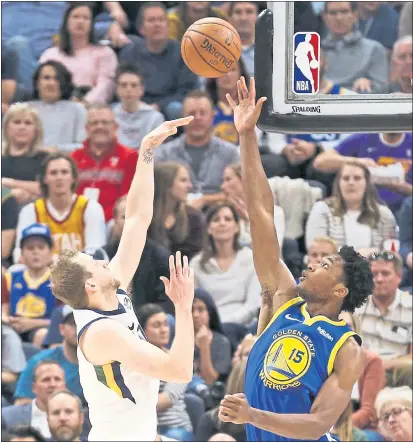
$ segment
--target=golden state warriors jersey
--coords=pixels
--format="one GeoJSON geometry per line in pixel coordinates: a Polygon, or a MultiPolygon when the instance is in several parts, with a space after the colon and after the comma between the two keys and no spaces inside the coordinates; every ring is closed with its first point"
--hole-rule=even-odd
{"type": "Polygon", "coordinates": [[[50,229],[53,239],[54,246],[53,249],[53,254],[56,255],[62,250],[76,250],[80,251],[84,249],[85,245],[84,232],[84,215],[88,202],[88,198],[82,195],[78,195],[74,201],[71,209],[67,217],[61,221],[56,220],[50,213],[47,207],[46,200],[43,198],[36,200],[34,204],[36,216],[36,222],[46,224],[50,229]]]}
{"type": "MultiPolygon", "coordinates": [[[[306,303],[302,298],[296,297],[280,307],[264,331],[254,345],[248,359],[245,378],[245,394],[250,406],[261,410],[284,414],[309,414],[316,395],[333,370],[335,358],[339,350],[349,337],[353,336],[361,346],[361,338],[346,325],[345,321],[333,321],[323,316],[316,316],[311,318],[306,309],[306,303]]],[[[248,424],[246,429],[248,441],[284,441],[291,440],[270,432],[265,431],[248,424]]],[[[318,440],[325,441],[337,441],[336,437],[327,433],[318,440]]]]}
{"type": "MultiPolygon", "coordinates": [[[[123,366],[117,361],[103,365],[97,366],[90,363],[83,354],[82,350],[78,347],[79,374],[84,396],[88,404],[90,420],[92,427],[88,437],[88,441],[155,441],[157,430],[157,415],[156,408],[160,383],[159,380],[147,376],[123,366]]],[[[126,327],[139,339],[147,340],[134,312],[130,298],[122,290],[118,290],[117,295],[119,303],[117,309],[112,311],[104,311],[88,309],[74,310],[74,318],[76,323],[78,340],[92,323],[99,320],[114,320],[126,327]]]]}

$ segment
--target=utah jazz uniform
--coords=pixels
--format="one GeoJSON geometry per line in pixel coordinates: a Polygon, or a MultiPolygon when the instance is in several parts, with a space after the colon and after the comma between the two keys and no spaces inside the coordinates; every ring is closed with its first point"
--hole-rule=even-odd
{"type": "MultiPolygon", "coordinates": [[[[245,384],[245,393],[250,406],[261,410],[284,414],[308,414],[320,389],[333,370],[335,358],[339,350],[349,337],[353,336],[361,346],[361,338],[349,328],[344,321],[335,322],[323,316],[316,316],[311,318],[306,310],[306,303],[302,298],[296,297],[280,307],[253,347],[249,356],[246,369],[245,384]]],[[[247,437],[249,441],[284,441],[291,440],[247,424],[247,437]]],[[[323,441],[333,441],[338,440],[328,432],[318,440],[323,441]]]]}
{"type": "MultiPolygon", "coordinates": [[[[113,362],[100,366],[96,366],[87,361],[79,347],[78,346],[79,374],[85,398],[88,404],[90,420],[92,425],[88,440],[93,441],[155,441],[157,430],[157,421],[156,406],[158,401],[159,381],[122,366],[119,362],[113,362]]],[[[134,312],[130,299],[122,290],[118,290],[117,295],[119,302],[118,309],[111,311],[103,311],[87,309],[73,311],[77,329],[78,340],[92,323],[99,320],[114,320],[129,328],[136,338],[147,340],[134,312]]]]}
{"type": "Polygon", "coordinates": [[[89,199],[82,195],[78,195],[74,201],[71,209],[66,219],[59,221],[54,218],[48,210],[46,200],[43,198],[36,200],[34,204],[36,215],[36,222],[49,226],[53,239],[54,248],[53,249],[53,254],[56,255],[62,250],[76,250],[80,251],[84,249],[85,245],[84,232],[84,215],[89,199]]]}

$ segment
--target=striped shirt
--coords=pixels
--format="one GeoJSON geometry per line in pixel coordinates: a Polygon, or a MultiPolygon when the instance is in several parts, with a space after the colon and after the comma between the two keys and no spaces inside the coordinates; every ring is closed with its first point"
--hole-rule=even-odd
{"type": "Polygon", "coordinates": [[[384,358],[393,358],[407,354],[412,341],[412,296],[407,292],[403,292],[398,288],[393,303],[389,306],[386,314],[382,316],[379,310],[375,305],[373,300],[373,296],[370,296],[366,304],[356,310],[355,314],[359,317],[361,321],[363,341],[369,348],[377,353],[384,358]]]}
{"type": "Polygon", "coordinates": [[[184,396],[187,384],[179,384],[161,381],[160,386],[159,393],[166,393],[168,396],[172,404],[167,410],[162,411],[158,411],[157,415],[158,419],[158,426],[161,427],[183,428],[191,433],[192,427],[190,418],[187,412],[184,400],[184,396]]]}

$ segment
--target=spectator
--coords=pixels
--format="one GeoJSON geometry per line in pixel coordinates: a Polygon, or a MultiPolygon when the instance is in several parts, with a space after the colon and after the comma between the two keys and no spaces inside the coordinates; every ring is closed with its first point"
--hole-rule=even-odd
{"type": "Polygon", "coordinates": [[[208,439],[208,442],[236,442],[236,439],[230,435],[225,433],[216,433],[208,439]]]}
{"type": "Polygon", "coordinates": [[[412,390],[408,387],[398,387],[396,388],[387,388],[382,391],[377,398],[376,405],[377,415],[379,416],[380,428],[387,440],[396,441],[406,441],[413,440],[412,421],[412,390]]]}
{"type": "Polygon", "coordinates": [[[187,95],[183,104],[183,115],[194,115],[194,120],[188,125],[184,127],[184,134],[160,147],[156,152],[156,158],[159,162],[174,161],[187,166],[190,173],[193,186],[193,193],[189,204],[199,210],[210,204],[222,200],[224,195],[220,192],[220,188],[224,171],[228,165],[239,161],[239,155],[234,145],[213,136],[212,127],[214,117],[213,104],[209,94],[196,89],[187,95]]]}
{"type": "Polygon", "coordinates": [[[78,173],[76,165],[73,159],[61,153],[56,153],[48,156],[42,163],[38,178],[43,197],[24,207],[20,213],[17,231],[16,247],[14,253],[16,263],[20,256],[19,244],[22,230],[34,222],[45,224],[50,228],[53,239],[53,252],[55,258],[63,250],[82,250],[86,247],[100,247],[105,244],[106,236],[106,228],[103,210],[98,202],[83,195],[75,195],[78,179],[78,173]]]}
{"type": "Polygon", "coordinates": [[[63,336],[63,343],[52,348],[43,350],[36,354],[29,360],[18,381],[15,393],[16,404],[28,404],[34,396],[35,391],[32,389],[32,385],[33,374],[37,371],[36,367],[47,362],[56,364],[63,370],[67,388],[75,395],[83,399],[83,392],[79,378],[79,372],[77,354],[77,342],[76,327],[73,315],[73,310],[68,306],[64,306],[61,311],[62,321],[59,327],[60,334],[63,336]]]}
{"type": "Polygon", "coordinates": [[[353,425],[352,420],[353,406],[350,400],[345,409],[339,417],[331,432],[334,439],[337,435],[339,440],[346,441],[359,442],[363,442],[368,441],[367,435],[361,430],[353,425]]]}
{"type": "Polygon", "coordinates": [[[83,147],[71,153],[79,172],[79,185],[77,191],[79,195],[83,194],[90,199],[99,202],[104,210],[106,222],[112,218],[114,205],[118,198],[126,194],[129,190],[135,171],[138,156],[136,152],[120,144],[116,138],[117,125],[114,113],[108,105],[96,104],[89,107],[86,129],[88,138],[83,142],[83,147]]]}
{"type": "MultiPolygon", "coordinates": [[[[161,381],[159,390],[157,407],[158,429],[158,434],[180,441],[190,441],[194,439],[191,422],[185,404],[184,399],[185,391],[187,384],[178,384],[170,382],[161,381]]],[[[146,304],[137,311],[137,317],[149,342],[165,352],[169,352],[168,347],[170,339],[170,326],[166,312],[159,306],[155,304],[146,304]]]]}
{"type": "Polygon", "coordinates": [[[33,80],[34,100],[28,103],[38,110],[44,129],[45,144],[49,146],[57,146],[59,150],[72,151],[81,144],[85,137],[86,110],[84,106],[71,100],[73,91],[72,75],[62,63],[51,60],[40,65],[34,74],[33,80]]]}
{"type": "Polygon", "coordinates": [[[213,133],[216,136],[224,140],[237,145],[239,141],[238,134],[234,124],[234,117],[232,108],[229,105],[226,96],[228,93],[233,97],[237,96],[237,83],[241,76],[245,77],[247,82],[249,77],[247,73],[246,66],[241,58],[233,67],[232,70],[216,79],[208,79],[206,82],[206,91],[210,94],[215,106],[214,110],[213,133]]]}
{"type": "Polygon", "coordinates": [[[141,72],[144,80],[145,88],[143,100],[165,115],[168,120],[180,118],[182,110],[182,101],[187,93],[196,87],[197,81],[196,75],[191,72],[185,64],[180,53],[180,46],[178,42],[168,39],[168,21],[166,7],[160,2],[146,2],[139,10],[138,28],[143,38],[131,36],[132,43],[126,46],[119,54],[120,61],[136,64],[141,72]]]}
{"type": "Polygon", "coordinates": [[[10,427],[8,434],[6,432],[6,438],[3,437],[3,433],[1,439],[2,441],[19,442],[25,441],[26,442],[46,442],[48,439],[42,436],[42,434],[37,429],[27,425],[18,425],[10,427]]]}
{"type": "Polygon", "coordinates": [[[400,234],[400,254],[407,269],[406,275],[402,284],[408,286],[412,286],[412,224],[413,226],[412,217],[412,195],[411,197],[406,198],[400,210],[398,220],[399,218],[400,234]]]}
{"type": "Polygon", "coordinates": [[[221,9],[211,6],[211,2],[203,1],[192,1],[190,2],[179,2],[179,6],[168,14],[169,30],[169,38],[180,42],[188,27],[198,20],[204,18],[219,18],[228,21],[228,17],[221,9]]]}
{"type": "Polygon", "coordinates": [[[49,228],[41,224],[30,224],[22,232],[19,246],[22,254],[22,260],[25,265],[25,269],[6,273],[5,276],[7,289],[2,301],[2,322],[9,325],[22,337],[23,341],[31,342],[40,349],[50,323],[50,316],[57,302],[50,287],[50,272],[49,267],[52,257],[51,251],[53,243],[49,228]]]}
{"type": "MultiPolygon", "coordinates": [[[[250,230],[250,219],[245,205],[241,171],[241,165],[239,164],[232,164],[225,168],[221,188],[225,195],[237,210],[240,220],[240,243],[244,245],[251,246],[252,242],[250,230]]],[[[284,213],[281,207],[274,205],[274,222],[277,227],[277,236],[281,248],[283,244],[285,229],[285,222],[284,213]]]]}
{"type": "Polygon", "coordinates": [[[7,111],[12,101],[15,96],[17,84],[17,73],[19,61],[18,53],[14,50],[8,49],[2,45],[1,64],[1,105],[2,103],[1,112],[2,115],[7,111]]]}
{"type": "Polygon", "coordinates": [[[34,398],[31,402],[21,405],[13,405],[2,410],[2,418],[4,421],[7,429],[16,425],[29,425],[36,429],[41,433],[43,437],[47,438],[51,437],[47,420],[47,403],[48,399],[54,392],[65,388],[65,379],[63,370],[57,362],[45,360],[39,363],[36,367],[33,373],[32,383],[32,387],[34,398]]]}
{"type": "Polygon", "coordinates": [[[80,437],[84,420],[81,401],[78,397],[68,390],[60,390],[53,393],[49,398],[47,404],[47,416],[50,433],[54,441],[80,441],[80,437]]]}
{"type": "Polygon", "coordinates": [[[364,165],[370,169],[373,181],[377,182],[379,189],[379,196],[394,212],[398,210],[405,197],[412,194],[412,161],[411,157],[412,143],[412,133],[373,133],[371,134],[355,134],[347,138],[338,145],[335,150],[331,149],[320,154],[314,161],[314,167],[321,171],[330,173],[338,171],[343,165],[353,163],[364,165]],[[391,167],[386,169],[386,175],[378,175],[376,166],[391,167]],[[393,166],[398,164],[402,166],[401,177],[398,168],[393,166]]]}
{"type": "MultiPolygon", "coordinates": [[[[168,313],[174,315],[175,310],[172,302],[165,293],[164,285],[159,277],[169,275],[169,251],[149,238],[147,238],[142,254],[140,262],[131,283],[131,297],[133,306],[136,312],[142,305],[149,303],[153,303],[161,305],[168,313]]],[[[124,196],[117,201],[114,207],[114,222],[111,239],[104,248],[110,260],[114,257],[118,249],[121,235],[124,227],[126,206],[126,197],[124,196]]]]}
{"type": "Polygon", "coordinates": [[[3,119],[2,144],[2,187],[8,187],[19,204],[24,204],[40,195],[40,189],[39,184],[36,180],[40,167],[41,163],[48,153],[43,146],[43,128],[37,110],[26,103],[16,103],[10,107],[3,119]]]}
{"type": "Polygon", "coordinates": [[[258,6],[256,2],[241,2],[230,2],[229,13],[230,21],[237,31],[240,37],[242,46],[242,59],[246,66],[249,75],[254,77],[254,65],[255,43],[255,25],[258,15],[258,6]]]}
{"type": "Polygon", "coordinates": [[[405,2],[401,10],[399,20],[398,35],[399,39],[407,35],[411,35],[413,34],[412,29],[412,9],[413,3],[411,2],[405,2]]]}
{"type": "Polygon", "coordinates": [[[412,35],[408,35],[403,37],[396,41],[392,54],[391,61],[391,71],[390,76],[392,84],[390,84],[390,92],[398,92],[412,94],[412,63],[413,41],[412,35]]]}
{"type": "Polygon", "coordinates": [[[188,169],[184,166],[174,162],[158,163],[155,168],[155,181],[154,214],[151,224],[148,231],[148,236],[159,244],[168,249],[171,254],[175,254],[178,250],[190,259],[201,250],[204,233],[204,222],[202,213],[186,204],[188,193],[192,186],[188,169]]]}
{"type": "MultiPolygon", "coordinates": [[[[377,427],[377,417],[375,409],[375,400],[381,389],[385,387],[386,383],[385,370],[383,362],[379,356],[374,352],[362,347],[366,363],[364,371],[353,389],[352,396],[352,402],[356,405],[357,411],[353,411],[351,418],[353,426],[366,431],[367,436],[372,436],[370,440],[374,440],[379,436],[375,430],[377,427]]],[[[359,319],[351,313],[343,311],[338,318],[344,320],[349,327],[358,334],[361,335],[361,323],[359,319]]],[[[345,438],[340,440],[346,440],[345,438]]]]}
{"type": "Polygon", "coordinates": [[[408,292],[403,292],[398,288],[402,277],[402,264],[400,259],[392,253],[388,252],[373,253],[369,258],[374,279],[374,291],[372,295],[363,306],[356,310],[356,314],[361,320],[363,339],[366,345],[382,357],[386,369],[387,385],[391,386],[412,385],[412,297],[408,292]]]}
{"type": "Polygon", "coordinates": [[[141,101],[144,91],[144,81],[142,76],[135,65],[121,64],[118,68],[116,80],[117,86],[117,94],[121,102],[114,105],[113,109],[119,126],[117,133],[119,141],[126,146],[139,151],[139,149],[143,138],[163,122],[164,118],[162,114],[151,106],[141,101]]]}
{"type": "Polygon", "coordinates": [[[365,255],[381,249],[385,240],[396,238],[396,221],[389,208],[379,203],[369,170],[363,165],[359,163],[348,163],[341,168],[334,181],[332,196],[324,201],[318,201],[313,207],[308,218],[306,228],[306,241],[307,247],[316,236],[328,236],[334,239],[340,247],[345,244],[353,246],[361,253],[365,255]]]}
{"type": "Polygon", "coordinates": [[[189,390],[196,389],[196,385],[203,382],[209,385],[213,384],[217,381],[226,379],[230,370],[231,362],[231,345],[228,339],[224,334],[218,310],[211,296],[204,289],[196,289],[192,310],[194,324],[195,338],[194,371],[194,376],[188,388],[189,390]]]}
{"type": "Polygon", "coordinates": [[[253,346],[257,340],[259,338],[255,335],[250,334],[252,333],[248,333],[242,340],[237,347],[232,359],[232,367],[233,367],[239,362],[244,361],[242,360],[247,360],[253,346]]]}
{"type": "Polygon", "coordinates": [[[378,2],[379,1],[369,2],[357,2],[358,24],[358,29],[360,30],[364,37],[379,42],[387,49],[391,51],[398,35],[398,26],[399,16],[395,9],[390,4],[378,2]]]}
{"type": "Polygon", "coordinates": [[[248,325],[251,321],[259,308],[259,295],[260,291],[259,284],[254,267],[251,248],[241,247],[239,243],[240,226],[238,214],[233,206],[226,203],[222,203],[210,207],[206,216],[208,238],[203,251],[191,260],[191,265],[195,272],[195,284],[209,292],[217,306],[221,320],[226,323],[235,323],[248,325]]]}
{"type": "Polygon", "coordinates": [[[387,89],[388,65],[386,49],[378,42],[365,38],[355,27],[357,20],[357,2],[338,2],[326,1],[322,18],[328,30],[328,36],[322,40],[323,52],[328,59],[327,76],[336,83],[360,93],[384,93],[387,89]]]}
{"type": "Polygon", "coordinates": [[[1,254],[2,266],[9,267],[12,263],[12,252],[16,236],[16,231],[19,213],[20,208],[16,200],[8,189],[2,187],[1,212],[1,217],[2,221],[1,226],[1,254]]]}
{"type": "Polygon", "coordinates": [[[117,57],[111,48],[107,46],[102,46],[94,42],[94,24],[91,6],[84,2],[76,2],[69,5],[65,13],[59,35],[59,46],[47,49],[40,58],[40,63],[52,60],[60,62],[72,73],[74,85],[78,88],[87,88],[88,92],[80,99],[88,103],[107,102],[112,98],[115,87],[114,81],[117,64],[117,57]]]}
{"type": "MultiPolygon", "coordinates": [[[[308,246],[307,250],[306,263],[308,265],[315,265],[320,262],[321,262],[324,257],[334,255],[338,253],[338,249],[337,244],[335,240],[327,236],[320,236],[314,238],[308,246]]],[[[278,227],[277,232],[278,234],[278,227]]]]}

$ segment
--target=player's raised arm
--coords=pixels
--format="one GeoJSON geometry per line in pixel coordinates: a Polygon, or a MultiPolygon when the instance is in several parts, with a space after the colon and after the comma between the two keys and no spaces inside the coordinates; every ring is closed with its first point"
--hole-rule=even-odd
{"type": "Polygon", "coordinates": [[[164,122],[154,130],[145,136],[141,144],[136,170],[126,201],[126,206],[125,223],[117,254],[115,256],[109,264],[110,269],[121,283],[120,288],[126,290],[139,264],[142,252],[146,241],[147,231],[152,220],[153,212],[154,186],[154,154],[153,150],[163,143],[168,137],[177,133],[177,128],[181,126],[189,124],[193,119],[192,115],[181,119],[164,122]]]}
{"type": "MultiPolygon", "coordinates": [[[[265,98],[260,98],[256,104],[255,84],[254,79],[250,79],[250,86],[249,91],[243,76],[238,82],[238,106],[228,93],[227,98],[234,112],[234,121],[236,128],[239,133],[244,194],[250,219],[253,255],[255,268],[263,290],[263,300],[271,304],[271,310],[275,310],[294,295],[295,282],[293,277],[281,259],[281,253],[274,223],[274,199],[266,176],[261,161],[255,129],[265,98]],[[272,300],[274,294],[279,295],[272,300]]],[[[265,303],[261,306],[265,308],[265,303]]]]}

